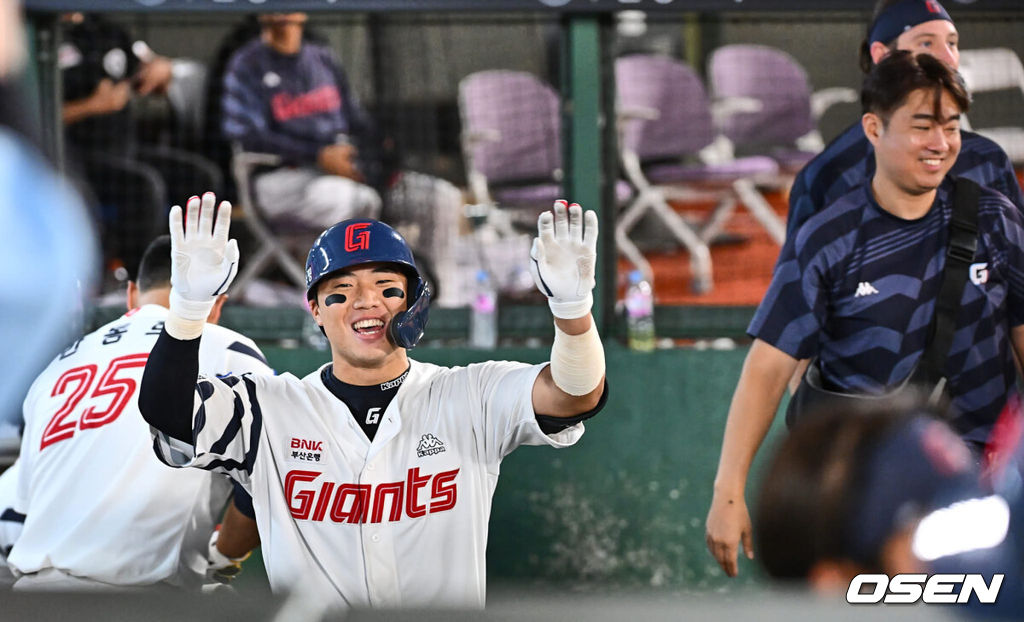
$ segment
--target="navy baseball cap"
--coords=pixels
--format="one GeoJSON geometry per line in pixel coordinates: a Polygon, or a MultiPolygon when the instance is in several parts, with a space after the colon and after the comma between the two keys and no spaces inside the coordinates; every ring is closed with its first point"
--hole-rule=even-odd
{"type": "Polygon", "coordinates": [[[970,450],[946,424],[929,416],[920,415],[898,425],[863,455],[853,485],[851,511],[844,527],[843,542],[846,555],[851,559],[870,566],[876,565],[886,541],[893,535],[934,511],[962,501],[987,497],[979,482],[979,471],[970,450]]]}
{"type": "Polygon", "coordinates": [[[868,43],[880,42],[887,45],[896,39],[904,32],[922,23],[937,20],[953,21],[947,12],[937,0],[904,0],[888,7],[875,19],[869,31],[868,43]]]}

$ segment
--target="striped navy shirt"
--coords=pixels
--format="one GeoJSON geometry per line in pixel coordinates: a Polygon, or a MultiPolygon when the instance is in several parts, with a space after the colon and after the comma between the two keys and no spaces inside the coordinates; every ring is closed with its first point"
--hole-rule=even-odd
{"type": "MultiPolygon", "coordinates": [[[[872,197],[869,184],[862,184],[824,210],[812,216],[784,245],[769,288],[748,329],[748,333],[801,360],[818,356],[824,380],[840,390],[878,394],[906,379],[923,353],[943,273],[951,212],[952,184],[948,176],[937,192],[935,203],[926,215],[916,220],[903,220],[880,208],[872,197]]],[[[953,404],[960,414],[954,422],[965,439],[983,442],[1014,386],[1015,372],[1009,329],[1024,323],[1024,217],[1004,196],[983,187],[978,208],[979,239],[970,279],[965,285],[951,350],[945,368],[953,404]]]]}
{"type": "MultiPolygon", "coordinates": [[[[809,218],[823,207],[830,205],[854,188],[873,176],[875,165],[872,147],[858,121],[835,139],[798,173],[790,192],[786,234],[791,235],[809,218]]],[[[982,186],[994,189],[1010,199],[1024,213],[1024,199],[1012,165],[1004,151],[994,142],[973,132],[961,131],[962,147],[949,176],[954,177],[967,177],[982,186]]]]}

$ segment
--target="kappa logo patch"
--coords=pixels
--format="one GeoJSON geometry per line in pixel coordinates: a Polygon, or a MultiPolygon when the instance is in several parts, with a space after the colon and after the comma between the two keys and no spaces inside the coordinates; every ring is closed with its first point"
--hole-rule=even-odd
{"type": "Polygon", "coordinates": [[[419,442],[416,450],[418,457],[423,457],[438,454],[445,451],[445,447],[442,441],[437,438],[433,435],[428,433],[423,435],[419,442]]]}
{"type": "Polygon", "coordinates": [[[856,291],[854,297],[861,297],[871,295],[879,294],[879,291],[869,282],[865,281],[859,283],[856,291]]]}
{"type": "Polygon", "coordinates": [[[286,460],[292,462],[296,462],[316,464],[321,464],[325,462],[327,457],[327,444],[323,441],[291,437],[286,452],[286,460]]]}

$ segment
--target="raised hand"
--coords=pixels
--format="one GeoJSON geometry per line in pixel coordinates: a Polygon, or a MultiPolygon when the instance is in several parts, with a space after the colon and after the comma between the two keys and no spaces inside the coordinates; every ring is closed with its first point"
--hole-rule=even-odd
{"type": "Polygon", "coordinates": [[[180,206],[172,206],[169,217],[172,253],[170,306],[172,313],[184,320],[205,322],[218,296],[226,292],[237,271],[239,255],[236,240],[228,240],[231,206],[227,201],[222,201],[218,210],[215,195],[208,191],[201,198],[192,196],[187,203],[184,218],[180,206]]]}
{"type": "Polygon", "coordinates": [[[577,203],[567,206],[567,201],[559,200],[554,203],[552,212],[543,212],[538,219],[538,236],[534,240],[531,252],[531,273],[539,290],[549,298],[549,305],[555,318],[574,319],[588,315],[593,302],[592,290],[595,285],[596,251],[598,231],[597,214],[592,210],[584,211],[577,203]]]}

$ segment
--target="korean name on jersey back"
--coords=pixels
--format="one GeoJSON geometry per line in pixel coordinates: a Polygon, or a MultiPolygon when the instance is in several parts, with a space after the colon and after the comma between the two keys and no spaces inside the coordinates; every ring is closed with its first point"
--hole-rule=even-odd
{"type": "Polygon", "coordinates": [[[284,482],[291,515],[297,520],[330,521],[349,524],[391,522],[400,521],[404,515],[414,519],[430,514],[451,510],[457,503],[457,484],[455,480],[460,468],[433,474],[422,474],[417,467],[408,469],[406,480],[374,484],[339,483],[320,479],[323,473],[318,471],[292,470],[287,473],[284,482]]]}

